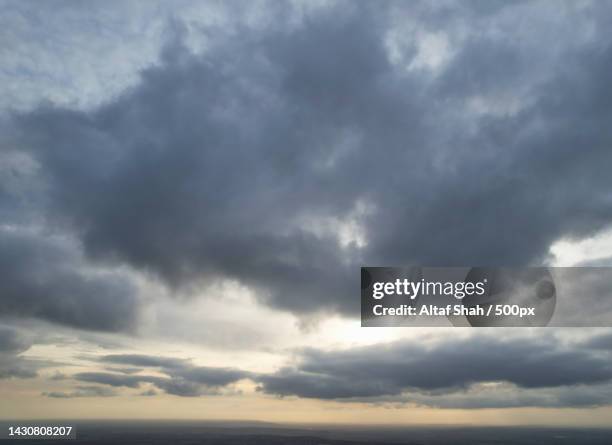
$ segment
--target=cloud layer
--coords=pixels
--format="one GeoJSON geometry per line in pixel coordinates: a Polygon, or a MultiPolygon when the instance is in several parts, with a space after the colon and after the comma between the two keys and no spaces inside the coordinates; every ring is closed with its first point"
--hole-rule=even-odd
{"type": "Polygon", "coordinates": [[[71,243],[64,239],[17,228],[0,228],[0,275],[2,279],[2,298],[0,298],[0,313],[4,316],[38,317],[43,319],[84,329],[116,331],[131,329],[137,315],[137,287],[123,274],[102,269],[92,270],[87,268],[77,248],[71,243]]]}
{"type": "Polygon", "coordinates": [[[38,368],[44,365],[41,363],[20,357],[20,354],[28,350],[31,345],[31,340],[21,332],[13,327],[0,324],[0,380],[12,378],[31,378],[36,376],[38,368]]]}
{"type": "MultiPolygon", "coordinates": [[[[468,407],[509,406],[522,398],[525,404],[550,404],[552,399],[562,406],[560,399],[565,398],[567,403],[571,403],[566,394],[567,388],[574,388],[570,392],[584,395],[583,403],[604,404],[600,389],[592,392],[574,389],[579,386],[609,384],[612,379],[612,368],[609,354],[602,354],[598,350],[565,345],[553,336],[501,338],[475,336],[457,340],[449,340],[432,345],[421,344],[407,340],[385,345],[377,345],[340,351],[321,351],[312,348],[301,353],[297,366],[284,368],[271,375],[261,376],[261,391],[270,394],[322,399],[386,400],[450,406],[454,403],[468,407]],[[499,390],[485,386],[492,384],[504,384],[501,394],[510,386],[514,397],[505,404],[499,390]],[[544,393],[550,400],[542,399],[544,393]]],[[[601,341],[599,336],[591,340],[595,343],[601,341]]]]}
{"type": "MultiPolygon", "coordinates": [[[[612,110],[607,86],[612,40],[594,15],[584,14],[577,28],[590,27],[593,35],[575,43],[561,37],[538,64],[531,63],[542,51],[535,38],[515,40],[513,31],[498,36],[488,27],[465,36],[433,71],[413,66],[420,60],[418,33],[407,29],[399,41],[391,13],[409,13],[391,2],[380,9],[364,4],[344,4],[310,12],[297,24],[219,31],[203,53],[194,53],[183,44],[185,32],[176,24],[156,66],[143,70],[136,86],[90,111],[45,105],[13,117],[9,145],[30,157],[38,167],[36,177],[43,185],[35,197],[40,204],[34,211],[52,231],[67,230],[81,242],[88,257],[156,274],[175,290],[202,281],[231,278],[257,290],[262,302],[300,314],[329,309],[353,315],[356,311],[354,268],[360,264],[523,264],[542,261],[552,242],[563,236],[593,233],[608,224],[612,215],[609,169],[611,135],[608,124],[612,110]]],[[[458,6],[452,23],[441,11],[414,4],[423,33],[446,27],[448,34],[439,38],[448,43],[458,20],[473,23],[489,20],[501,25],[526,12],[524,4],[484,11],[478,5],[458,6]]],[[[40,308],[40,317],[85,326],[92,320],[84,314],[81,322],[40,308]]],[[[112,288],[112,298],[130,314],[131,292],[112,288]]],[[[571,9],[568,4],[549,28],[562,37],[561,26],[571,9]]],[[[117,328],[126,320],[100,321],[98,328],[117,328]]],[[[64,276],[50,268],[51,282],[64,282],[64,276]]],[[[609,14],[607,5],[598,4],[598,14],[609,14]]],[[[2,272],[9,279],[18,279],[12,270],[2,272]]],[[[96,292],[110,292],[103,284],[96,292]]]]}
{"type": "MultiPolygon", "coordinates": [[[[129,337],[169,306],[180,308],[161,315],[157,337],[199,339],[189,329],[207,330],[228,350],[234,345],[271,350],[277,362],[287,358],[249,331],[244,320],[254,313],[272,325],[264,312],[246,311],[231,324],[209,312],[232,311],[231,297],[200,310],[208,319],[179,327],[182,297],[205,294],[217,284],[232,283],[254,307],[283,311],[305,320],[330,316],[355,317],[359,311],[358,268],[362,265],[520,266],[547,263],[550,246],[561,238],[585,238],[611,225],[612,94],[608,84],[612,65],[612,5],[602,2],[414,2],[325,2],[321,5],[275,2],[253,7],[240,2],[173,10],[151,38],[139,27],[167,7],[124,4],[108,15],[72,8],[41,12],[15,2],[0,19],[1,54],[0,89],[12,104],[0,100],[0,315],[2,323],[35,319],[43,331],[57,329],[85,343],[87,334],[110,342],[126,334],[115,348],[131,352],[149,339],[129,337]],[[116,42],[133,42],[134,34],[147,41],[111,54],[116,42]]],[[[104,355],[86,370],[60,370],[75,387],[43,392],[50,398],[106,397],[133,391],[149,396],[162,393],[189,397],[225,393],[247,379],[267,395],[353,402],[414,404],[450,408],[599,406],[611,403],[610,335],[567,343],[554,336],[522,337],[513,331],[478,332],[465,341],[440,336],[440,341],[422,344],[406,341],[349,349],[321,348],[301,350],[275,372],[257,372],[232,366],[201,366],[185,359],[128,353],[104,355]]],[[[32,342],[23,332],[3,323],[0,327],[0,378],[34,378],[45,364],[26,357],[32,342]]]]}
{"type": "Polygon", "coordinates": [[[194,366],[189,360],[178,359],[166,357],[158,357],[135,354],[115,354],[101,357],[100,361],[104,363],[134,366],[154,370],[165,375],[164,377],[136,374],[141,369],[130,370],[130,374],[105,372],[83,372],[73,375],[74,379],[82,382],[93,383],[115,387],[138,388],[144,383],[149,383],[169,394],[186,397],[217,394],[221,389],[251,376],[251,373],[237,369],[227,368],[194,366]]]}
{"type": "Polygon", "coordinates": [[[444,408],[479,409],[483,408],[542,407],[590,407],[608,405],[612,389],[612,371],[610,352],[606,347],[609,334],[596,334],[579,341],[569,342],[555,335],[499,337],[473,335],[461,338],[421,342],[405,340],[356,348],[331,350],[308,349],[296,351],[295,364],[267,373],[256,373],[234,368],[195,366],[190,360],[137,354],[113,354],[100,357],[96,362],[108,365],[108,371],[79,372],[62,378],[99,386],[87,387],[77,386],[72,393],[54,391],[44,394],[50,397],[84,397],[95,392],[92,388],[141,389],[149,387],[143,395],[157,395],[151,386],[168,394],[184,397],[216,395],[234,391],[234,384],[248,379],[257,385],[257,391],[268,395],[377,404],[404,405],[408,404],[444,408]],[[129,372],[123,372],[124,366],[130,366],[129,372]]]}

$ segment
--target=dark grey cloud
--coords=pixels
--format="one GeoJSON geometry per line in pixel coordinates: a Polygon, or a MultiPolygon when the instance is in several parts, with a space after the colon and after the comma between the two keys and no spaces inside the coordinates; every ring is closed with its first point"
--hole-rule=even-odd
{"type": "Polygon", "coordinates": [[[612,385],[600,385],[586,386],[582,385],[556,388],[533,388],[525,389],[511,385],[497,385],[489,388],[473,387],[468,390],[441,395],[435,395],[415,392],[401,396],[370,399],[373,403],[393,403],[403,406],[410,404],[447,409],[478,409],[532,407],[557,408],[589,408],[605,406],[609,405],[612,394],[612,385]]]}
{"type": "Polygon", "coordinates": [[[74,374],[73,378],[79,381],[102,384],[117,387],[137,388],[144,383],[149,383],[169,394],[186,397],[217,394],[225,387],[243,379],[252,377],[252,373],[234,368],[207,367],[195,366],[188,360],[172,358],[131,354],[120,355],[116,354],[104,356],[100,360],[100,362],[154,368],[166,376],[163,377],[135,374],[122,374],[103,372],[86,372],[74,374]]]}
{"type": "Polygon", "coordinates": [[[568,347],[553,337],[496,338],[492,336],[447,341],[429,345],[408,341],[402,341],[383,346],[378,345],[340,351],[324,351],[309,349],[302,352],[299,362],[295,367],[284,368],[273,374],[259,376],[260,390],[269,394],[324,399],[374,398],[388,396],[399,396],[405,393],[418,393],[416,400],[444,398],[451,394],[465,392],[482,383],[503,383],[512,385],[520,389],[535,390],[574,387],[578,385],[597,385],[608,384],[612,379],[612,366],[608,357],[597,353],[591,349],[568,347]]]}
{"type": "Polygon", "coordinates": [[[117,387],[137,388],[142,382],[152,382],[158,379],[157,377],[149,376],[139,376],[109,373],[105,372],[82,372],[74,375],[73,376],[76,380],[84,382],[95,383],[117,387]]]}
{"type": "Polygon", "coordinates": [[[606,333],[594,336],[586,341],[583,346],[589,348],[597,350],[608,351],[612,352],[612,332],[606,333]]]}
{"type": "MultiPolygon", "coordinates": [[[[326,308],[354,314],[358,310],[356,269],[359,264],[510,265],[543,261],[552,242],[564,235],[586,235],[610,224],[612,208],[609,198],[612,131],[609,124],[612,113],[608,81],[612,60],[612,37],[599,18],[610,15],[609,4],[597,3],[571,21],[574,30],[590,29],[594,36],[577,41],[567,38],[561,9],[558,22],[546,22],[549,48],[542,48],[537,28],[518,39],[512,21],[526,16],[537,25],[536,5],[515,4],[483,9],[481,3],[449,6],[349,3],[309,12],[298,25],[240,26],[240,32],[217,30],[203,55],[186,50],[179,36],[169,39],[157,65],[142,72],[138,84],[91,111],[41,105],[34,111],[14,116],[9,141],[39,165],[38,179],[45,185],[37,196],[38,208],[50,230],[70,230],[82,242],[89,259],[127,265],[156,274],[172,287],[223,277],[235,279],[258,290],[263,302],[301,314],[326,308]],[[393,62],[387,43],[394,13],[414,19],[424,31],[448,33],[450,39],[468,29],[468,38],[449,40],[458,46],[436,75],[393,62]],[[343,247],[334,231],[323,228],[343,223],[362,226],[368,245],[349,244],[343,247]],[[497,23],[504,32],[486,32],[497,23]]],[[[84,298],[83,316],[60,308],[36,307],[42,317],[83,327],[92,327],[87,312],[100,309],[102,316],[92,320],[100,330],[124,327],[133,311],[132,293],[105,282],[86,295],[102,294],[114,301],[97,308],[98,298],[84,298]],[[122,306],[126,319],[107,313],[122,306]]],[[[66,277],[50,268],[45,288],[69,282],[82,291],[78,273],[66,277]]],[[[402,55],[407,65],[418,56],[416,33],[407,32],[402,55]]],[[[19,273],[10,268],[1,272],[9,282],[19,273]]],[[[12,311],[20,309],[9,293],[12,311]]]]}
{"type": "Polygon", "coordinates": [[[251,376],[251,373],[237,369],[227,368],[203,367],[199,366],[186,368],[176,373],[176,375],[184,380],[209,387],[220,387],[228,385],[237,381],[251,376]]]}
{"type": "Polygon", "coordinates": [[[392,405],[419,405],[443,408],[459,408],[472,409],[526,407],[591,407],[608,405],[612,391],[612,366],[609,355],[602,347],[608,339],[606,334],[596,334],[578,342],[569,342],[551,334],[516,336],[495,336],[500,330],[491,330],[488,337],[473,335],[468,337],[419,342],[408,340],[340,350],[305,349],[297,352],[295,364],[270,373],[254,373],[237,369],[194,366],[189,360],[141,355],[109,355],[98,360],[107,363],[140,366],[154,370],[162,375],[123,374],[104,372],[78,373],[72,376],[76,381],[135,389],[150,384],[147,393],[157,390],[184,397],[221,394],[239,380],[246,379],[256,382],[258,391],[269,395],[392,405]]]}
{"type": "Polygon", "coordinates": [[[0,379],[17,378],[31,378],[36,376],[38,369],[47,365],[42,362],[25,358],[19,355],[31,347],[32,343],[31,339],[21,331],[10,326],[6,325],[0,324],[0,379]]]}
{"type": "Polygon", "coordinates": [[[182,397],[196,397],[204,395],[215,395],[219,393],[218,388],[203,386],[196,383],[180,378],[175,379],[164,379],[156,383],[156,386],[166,392],[166,393],[182,397]]]}
{"type": "Polygon", "coordinates": [[[135,374],[141,372],[142,370],[141,368],[129,367],[106,367],[105,369],[108,371],[131,375],[129,374],[135,374]]]}
{"type": "Polygon", "coordinates": [[[183,368],[189,365],[189,361],[184,359],[180,359],[169,357],[153,356],[138,354],[109,354],[111,355],[106,355],[100,358],[100,361],[108,363],[141,367],[157,367],[174,369],[175,368],[183,368]]]}
{"type": "Polygon", "coordinates": [[[71,398],[94,397],[111,397],[116,395],[116,392],[110,389],[105,387],[95,386],[77,386],[74,391],[66,392],[43,392],[42,394],[47,397],[54,398],[71,398]]]}
{"type": "Polygon", "coordinates": [[[0,275],[2,282],[0,298],[0,315],[18,317],[35,317],[79,328],[110,331],[125,330],[131,328],[136,317],[137,307],[137,289],[131,281],[120,273],[96,270],[88,270],[74,245],[62,238],[53,238],[47,233],[38,233],[28,230],[0,227],[0,275]]]}
{"type": "Polygon", "coordinates": [[[167,374],[207,386],[224,386],[249,376],[248,372],[232,368],[194,366],[191,360],[160,356],[153,356],[138,354],[111,354],[100,357],[100,361],[106,363],[158,368],[167,374]]]}
{"type": "Polygon", "coordinates": [[[28,349],[31,345],[30,341],[22,335],[20,335],[18,331],[8,326],[0,325],[0,353],[9,353],[16,354],[24,351],[28,349]]]}
{"type": "Polygon", "coordinates": [[[15,356],[0,355],[0,379],[17,378],[32,378],[37,376],[37,371],[38,367],[36,364],[22,358],[15,356]]]}

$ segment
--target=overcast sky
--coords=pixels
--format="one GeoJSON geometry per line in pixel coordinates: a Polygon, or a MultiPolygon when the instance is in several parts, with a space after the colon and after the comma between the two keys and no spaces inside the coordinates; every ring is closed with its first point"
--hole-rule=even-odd
{"type": "Polygon", "coordinates": [[[612,329],[561,329],[359,328],[359,266],[363,265],[494,266],[612,264],[612,89],[612,4],[600,1],[276,2],[69,2],[0,1],[0,390],[0,417],[115,417],[238,419],[305,422],[443,423],[609,425],[612,417],[612,329]]]}

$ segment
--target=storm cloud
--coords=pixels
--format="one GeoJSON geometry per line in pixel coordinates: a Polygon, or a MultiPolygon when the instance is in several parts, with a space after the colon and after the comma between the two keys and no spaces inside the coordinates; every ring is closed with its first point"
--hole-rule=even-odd
{"type": "MultiPolygon", "coordinates": [[[[193,9],[125,2],[107,10],[12,3],[0,15],[1,60],[0,101],[0,379],[35,378],[42,367],[54,367],[36,392],[15,383],[9,397],[35,394],[62,399],[132,395],[193,397],[224,394],[255,385],[260,393],[251,400],[282,397],[353,403],[413,405],[454,409],[534,407],[609,407],[612,397],[611,333],[565,335],[551,330],[437,331],[428,338],[406,339],[414,331],[388,334],[395,342],[339,349],[338,344],[363,344],[372,340],[352,331],[359,308],[359,267],[364,265],[417,266],[522,266],[551,264],[551,247],[560,240],[580,240],[609,229],[612,218],[612,89],[612,4],[601,2],[353,2],[332,2],[194,3],[193,9]],[[152,355],[157,351],[189,351],[193,359],[152,355]],[[43,360],[63,356],[64,363],[43,360]]],[[[598,291],[606,299],[610,289],[593,280],[588,288],[570,288],[569,295],[598,291]]],[[[243,415],[250,403],[235,411],[230,399],[221,414],[243,415]]],[[[565,309],[571,312],[584,303],[577,297],[565,309]]],[[[604,304],[588,309],[603,315],[604,304]]]]}
{"type": "Polygon", "coordinates": [[[2,279],[2,288],[0,302],[0,313],[5,316],[35,317],[84,329],[115,331],[129,329],[135,320],[137,309],[137,290],[135,285],[120,273],[88,269],[82,262],[77,249],[63,238],[55,239],[46,234],[15,228],[0,228],[0,275],[2,279]]]}
{"type": "Polygon", "coordinates": [[[37,370],[44,365],[36,361],[25,359],[19,355],[28,350],[32,344],[31,340],[21,332],[13,327],[0,324],[0,379],[17,378],[31,378],[37,376],[37,370]]]}
{"type": "MultiPolygon", "coordinates": [[[[565,35],[566,21],[573,11],[568,3],[547,26],[552,37],[544,49],[535,32],[517,39],[510,22],[538,5],[513,4],[502,8],[482,8],[480,3],[457,4],[452,15],[443,7],[393,3],[341,3],[310,11],[297,23],[273,22],[265,27],[219,29],[201,54],[187,48],[180,23],[175,24],[156,65],[142,71],[136,85],[90,111],[45,105],[13,116],[6,144],[26,155],[40,168],[37,177],[44,185],[35,195],[49,231],[70,231],[82,244],[88,258],[157,274],[172,289],[219,279],[234,279],[256,290],[261,302],[299,314],[331,309],[348,315],[358,312],[356,268],[360,264],[517,265],[543,262],[552,243],[563,236],[586,236],[608,225],[612,212],[608,191],[612,184],[607,166],[612,163],[608,74],[612,65],[612,41],[600,18],[610,16],[610,6],[600,3],[571,21],[581,38],[573,42],[565,35]],[[447,43],[471,22],[467,37],[456,40],[434,68],[419,65],[423,54],[414,28],[396,29],[394,13],[417,19],[422,33],[448,32],[440,38],[447,43]],[[504,33],[491,32],[503,24],[504,33]]],[[[131,316],[132,293],[104,283],[94,290],[117,301],[106,308],[125,306],[125,317],[131,316]]],[[[37,316],[64,323],[89,325],[64,310],[40,307],[37,316]]],[[[101,317],[97,329],[116,329],[128,321],[101,317]]],[[[47,285],[66,281],[51,267],[47,285]]],[[[2,272],[10,282],[16,273],[13,269],[2,272]]]]}

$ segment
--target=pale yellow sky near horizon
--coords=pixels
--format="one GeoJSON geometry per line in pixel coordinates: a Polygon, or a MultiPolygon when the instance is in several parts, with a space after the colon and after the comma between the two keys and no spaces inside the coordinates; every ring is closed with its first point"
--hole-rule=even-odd
{"type": "Polygon", "coordinates": [[[3,392],[0,408],[0,419],[117,419],[222,420],[261,421],[277,423],[387,425],[419,425],[430,424],[453,425],[543,425],[595,427],[608,427],[612,418],[612,407],[605,407],[586,409],[560,408],[453,409],[439,409],[406,405],[401,406],[300,399],[295,397],[279,398],[260,394],[254,391],[228,396],[206,396],[190,398],[161,394],[154,397],[131,395],[112,397],[57,399],[45,397],[27,381],[23,380],[11,388],[10,392],[3,392]]]}

